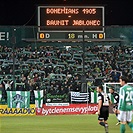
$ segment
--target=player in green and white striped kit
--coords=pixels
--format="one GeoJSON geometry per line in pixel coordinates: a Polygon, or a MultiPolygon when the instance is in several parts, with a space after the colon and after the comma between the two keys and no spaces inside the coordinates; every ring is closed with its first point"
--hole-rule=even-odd
{"type": "Polygon", "coordinates": [[[120,84],[122,87],[120,88],[119,97],[120,95],[118,108],[120,112],[119,117],[120,122],[121,120],[120,133],[125,133],[126,129],[125,125],[128,124],[128,125],[132,130],[133,132],[133,123],[131,122],[132,120],[133,102],[133,87],[129,86],[127,83],[127,78],[123,76],[121,76],[119,80],[120,80],[120,84]]]}

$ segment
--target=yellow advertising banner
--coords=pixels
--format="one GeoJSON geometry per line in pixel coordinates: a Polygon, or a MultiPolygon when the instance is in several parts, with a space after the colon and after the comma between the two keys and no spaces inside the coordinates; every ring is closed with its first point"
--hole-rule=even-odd
{"type": "Polygon", "coordinates": [[[8,108],[8,106],[6,105],[0,105],[0,116],[34,116],[36,113],[35,106],[36,105],[32,104],[31,103],[30,108],[8,108]]]}

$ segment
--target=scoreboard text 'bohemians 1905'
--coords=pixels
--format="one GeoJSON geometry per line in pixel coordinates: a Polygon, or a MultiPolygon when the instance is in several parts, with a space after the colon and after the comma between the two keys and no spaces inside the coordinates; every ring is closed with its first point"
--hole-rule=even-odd
{"type": "Polygon", "coordinates": [[[71,30],[72,31],[80,31],[84,29],[86,32],[101,31],[99,32],[103,31],[104,21],[104,7],[102,6],[65,6],[38,6],[38,26],[40,26],[39,31],[55,31],[57,32],[62,31],[67,32],[71,30]]]}

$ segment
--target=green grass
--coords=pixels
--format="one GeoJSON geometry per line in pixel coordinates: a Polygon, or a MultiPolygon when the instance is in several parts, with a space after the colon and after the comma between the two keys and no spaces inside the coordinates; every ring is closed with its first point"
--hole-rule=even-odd
{"type": "MultiPolygon", "coordinates": [[[[26,116],[20,117],[22,116],[10,117],[0,117],[0,124],[1,128],[0,129],[0,133],[103,133],[105,132],[103,127],[100,126],[97,121],[97,115],[56,115],[58,116],[52,115],[54,116],[26,116]]],[[[117,120],[114,114],[111,114],[108,121],[109,125],[109,133],[119,133],[119,126],[115,126],[115,125],[117,122],[117,120]]],[[[126,133],[131,133],[131,131],[127,125],[126,128],[126,133]]]]}

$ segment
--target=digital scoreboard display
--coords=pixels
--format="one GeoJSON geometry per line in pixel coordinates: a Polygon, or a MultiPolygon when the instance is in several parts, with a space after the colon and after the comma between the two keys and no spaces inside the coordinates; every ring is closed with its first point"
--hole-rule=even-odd
{"type": "Polygon", "coordinates": [[[70,32],[68,31],[77,32],[82,32],[83,30],[86,32],[104,32],[104,27],[103,29],[104,23],[104,7],[102,6],[38,6],[38,20],[39,32],[63,32],[70,32]]]}
{"type": "Polygon", "coordinates": [[[73,40],[82,41],[84,37],[85,41],[87,39],[91,40],[98,39],[105,39],[105,33],[101,32],[94,32],[96,33],[88,32],[84,33],[84,36],[82,32],[73,32],[69,31],[71,32],[38,32],[37,34],[37,38],[40,40],[53,41],[51,40],[58,41],[71,40],[75,41],[73,40]]]}

